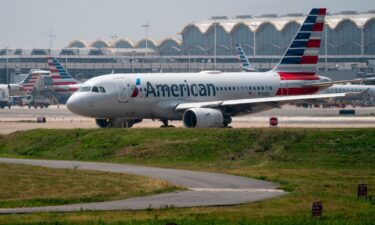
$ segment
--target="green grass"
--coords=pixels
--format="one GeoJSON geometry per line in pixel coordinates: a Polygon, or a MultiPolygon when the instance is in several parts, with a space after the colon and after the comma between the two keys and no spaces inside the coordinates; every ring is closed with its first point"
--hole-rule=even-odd
{"type": "Polygon", "coordinates": [[[151,210],[131,212],[90,212],[63,214],[48,214],[0,216],[0,223],[21,224],[34,224],[59,222],[63,224],[81,223],[86,224],[164,224],[169,221],[175,221],[179,224],[375,224],[375,203],[356,199],[356,188],[358,183],[368,183],[370,194],[375,195],[375,129],[214,129],[210,130],[180,129],[134,129],[128,130],[114,129],[112,130],[36,130],[16,133],[0,137],[0,156],[29,158],[68,159],[88,161],[105,161],[123,163],[144,164],[168,167],[221,172],[279,182],[283,189],[290,191],[289,195],[280,198],[249,204],[227,207],[151,210]],[[311,220],[311,203],[318,200],[324,202],[324,220],[311,220]]]}
{"type": "Polygon", "coordinates": [[[0,208],[29,207],[80,203],[95,202],[124,199],[131,197],[147,195],[171,191],[175,190],[177,187],[171,185],[164,181],[127,174],[117,174],[101,172],[60,169],[54,169],[20,165],[0,164],[0,208]]]}

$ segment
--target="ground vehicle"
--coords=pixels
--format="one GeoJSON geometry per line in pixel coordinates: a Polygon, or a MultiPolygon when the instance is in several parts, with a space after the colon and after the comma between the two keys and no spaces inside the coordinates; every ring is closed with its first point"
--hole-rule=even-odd
{"type": "Polygon", "coordinates": [[[31,95],[27,95],[23,97],[21,103],[22,106],[28,106],[29,108],[33,107],[36,108],[40,107],[41,108],[48,108],[51,103],[51,101],[49,98],[39,97],[35,97],[31,95]]]}
{"type": "Polygon", "coordinates": [[[9,92],[7,88],[1,88],[0,91],[0,108],[2,108],[9,107],[10,109],[10,103],[9,92]]]}

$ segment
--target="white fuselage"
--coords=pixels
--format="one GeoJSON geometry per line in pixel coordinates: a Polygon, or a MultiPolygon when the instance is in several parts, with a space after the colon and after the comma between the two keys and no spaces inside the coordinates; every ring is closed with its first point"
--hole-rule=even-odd
{"type": "Polygon", "coordinates": [[[313,94],[320,90],[316,89],[307,88],[302,85],[316,82],[319,78],[308,80],[284,80],[280,78],[279,74],[274,72],[258,73],[253,73],[251,77],[244,73],[230,73],[203,72],[199,73],[181,73],[159,74],[123,74],[105,75],[91,79],[82,84],[80,90],[71,96],[67,104],[69,109],[75,113],[84,116],[96,118],[144,118],[157,119],[180,120],[183,114],[174,110],[179,103],[196,102],[218,101],[240,99],[259,98],[288,95],[293,95],[297,92],[302,92],[299,94],[313,94]]]}
{"type": "MultiPolygon", "coordinates": [[[[358,97],[354,97],[354,98],[362,100],[363,99],[370,98],[374,98],[375,96],[375,86],[373,85],[354,85],[350,84],[344,85],[336,85],[336,84],[324,90],[320,91],[320,93],[329,93],[327,94],[334,93],[363,93],[362,95],[358,95],[358,97]]],[[[353,99],[353,97],[346,97],[348,98],[353,99]]]]}

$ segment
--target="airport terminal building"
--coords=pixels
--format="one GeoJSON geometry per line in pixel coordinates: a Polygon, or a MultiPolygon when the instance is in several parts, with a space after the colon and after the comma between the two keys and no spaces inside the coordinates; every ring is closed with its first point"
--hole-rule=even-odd
{"type": "MultiPolygon", "coordinates": [[[[217,16],[210,19],[189,24],[182,28],[177,37],[173,37],[158,41],[148,38],[138,41],[133,41],[123,38],[108,40],[96,40],[91,42],[84,40],[72,40],[64,49],[0,49],[0,83],[5,83],[18,73],[26,73],[32,68],[47,69],[47,63],[46,56],[52,55],[58,58],[71,74],[78,79],[86,79],[99,75],[113,72],[192,72],[204,70],[241,71],[241,67],[237,58],[235,50],[235,44],[241,44],[250,61],[258,70],[263,71],[271,69],[278,61],[289,45],[305,18],[305,15],[296,13],[284,15],[269,14],[260,16],[242,15],[231,18],[224,16],[217,16]]],[[[326,19],[326,23],[320,53],[319,68],[320,72],[335,79],[346,79],[361,76],[374,76],[375,60],[375,10],[366,12],[347,11],[329,14],[326,19]]]]}

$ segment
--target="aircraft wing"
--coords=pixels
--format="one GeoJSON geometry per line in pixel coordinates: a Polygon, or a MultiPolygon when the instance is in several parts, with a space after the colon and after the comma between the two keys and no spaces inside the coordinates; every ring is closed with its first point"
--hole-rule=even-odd
{"type": "Polygon", "coordinates": [[[309,95],[287,96],[282,96],[259,98],[246,99],[234,100],[214,101],[204,102],[200,102],[182,103],[177,105],[175,109],[177,111],[183,111],[192,108],[224,108],[228,107],[233,108],[238,107],[243,108],[247,106],[252,107],[258,105],[267,105],[277,107],[278,105],[290,103],[302,102],[310,100],[327,99],[331,98],[344,97],[354,94],[352,93],[335,93],[333,94],[323,94],[309,95]]]}

